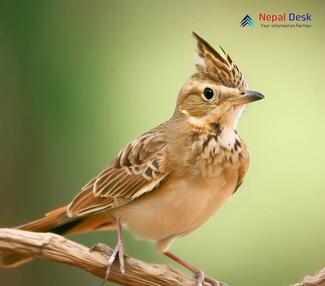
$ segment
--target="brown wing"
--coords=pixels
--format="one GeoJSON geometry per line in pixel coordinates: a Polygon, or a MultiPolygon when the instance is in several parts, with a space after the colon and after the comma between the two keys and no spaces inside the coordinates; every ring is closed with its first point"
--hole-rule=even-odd
{"type": "Polygon", "coordinates": [[[92,180],[87,185],[83,187],[81,192],[74,198],[67,211],[70,217],[79,216],[105,209],[109,209],[122,206],[137,198],[147,192],[152,190],[167,176],[168,172],[166,166],[166,162],[167,144],[161,134],[153,131],[145,134],[125,147],[118,155],[111,165],[92,180]]]}
{"type": "Polygon", "coordinates": [[[220,47],[226,57],[222,56],[203,39],[195,33],[193,31],[193,35],[197,41],[197,51],[198,55],[201,59],[199,64],[197,64],[197,69],[201,72],[208,74],[215,80],[228,87],[235,88],[244,89],[248,88],[242,74],[239,70],[237,66],[232,60],[228,54],[220,47]]]}

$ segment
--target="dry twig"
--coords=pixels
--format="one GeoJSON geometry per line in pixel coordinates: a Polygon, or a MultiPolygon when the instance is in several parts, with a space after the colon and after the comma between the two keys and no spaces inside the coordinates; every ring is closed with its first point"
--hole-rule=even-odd
{"type": "MultiPolygon", "coordinates": [[[[99,277],[104,278],[107,267],[107,257],[102,253],[96,251],[92,251],[87,247],[58,235],[50,233],[43,233],[24,231],[16,229],[2,228],[0,231],[0,249],[8,249],[20,254],[24,254],[53,261],[72,265],[83,269],[99,277]]],[[[149,264],[130,257],[126,257],[125,262],[125,274],[120,274],[118,262],[114,263],[111,269],[108,280],[126,286],[174,286],[195,285],[195,279],[167,265],[163,265],[149,264]]],[[[208,284],[203,285],[208,286],[208,284]]]]}
{"type": "MultiPolygon", "coordinates": [[[[107,257],[102,253],[96,251],[92,251],[87,247],[58,235],[50,233],[41,233],[25,231],[16,229],[2,228],[0,231],[0,250],[10,250],[20,254],[24,254],[32,256],[75,266],[85,270],[99,277],[104,278],[107,267],[107,257]]],[[[108,280],[127,286],[174,286],[195,285],[195,279],[186,275],[175,269],[166,265],[149,264],[133,258],[128,257],[125,259],[126,273],[120,274],[118,262],[113,264],[108,280]]],[[[325,268],[312,276],[306,276],[303,281],[292,286],[325,286],[325,268]]],[[[209,286],[205,282],[204,286],[209,286]]]]}

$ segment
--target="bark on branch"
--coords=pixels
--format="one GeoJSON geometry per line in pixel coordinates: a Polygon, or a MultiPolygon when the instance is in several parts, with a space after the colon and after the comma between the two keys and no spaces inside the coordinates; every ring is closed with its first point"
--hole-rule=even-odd
{"type": "MultiPolygon", "coordinates": [[[[0,228],[0,250],[10,250],[20,254],[23,254],[71,265],[78,267],[87,271],[98,277],[104,278],[107,267],[107,258],[103,253],[92,251],[87,247],[58,235],[50,233],[40,233],[4,228],[0,228]]],[[[126,274],[120,274],[118,262],[113,264],[108,280],[126,286],[174,286],[195,285],[195,279],[184,274],[170,266],[164,265],[149,264],[127,256],[125,260],[126,274]]],[[[325,268],[312,276],[306,276],[303,281],[293,286],[325,286],[325,268]]],[[[203,285],[208,286],[208,284],[203,285]]]]}
{"type": "Polygon", "coordinates": [[[317,273],[313,275],[309,275],[305,276],[305,277],[302,282],[296,284],[291,286],[325,286],[325,268],[324,268],[318,272],[317,273]]]}
{"type": "MultiPolygon", "coordinates": [[[[87,247],[58,235],[50,233],[39,233],[6,228],[0,228],[0,250],[4,249],[11,250],[17,253],[29,255],[35,257],[72,265],[85,270],[99,277],[104,278],[107,267],[107,257],[102,253],[96,251],[92,251],[87,247]]],[[[130,257],[125,257],[125,274],[120,274],[118,262],[114,262],[111,268],[108,280],[122,285],[129,286],[174,286],[195,285],[195,279],[167,265],[163,265],[149,264],[130,257]]],[[[204,286],[208,286],[210,284],[204,284],[204,286]]]]}

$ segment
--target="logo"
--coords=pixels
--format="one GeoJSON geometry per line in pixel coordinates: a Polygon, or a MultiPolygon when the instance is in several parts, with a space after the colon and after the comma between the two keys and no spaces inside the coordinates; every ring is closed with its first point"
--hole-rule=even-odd
{"type": "Polygon", "coordinates": [[[250,27],[254,27],[255,25],[255,23],[252,17],[248,15],[246,15],[242,20],[240,24],[241,27],[244,27],[248,25],[250,27]]]}
{"type": "Polygon", "coordinates": [[[311,14],[308,13],[304,14],[289,13],[275,14],[268,14],[264,12],[263,13],[259,13],[259,20],[262,21],[273,22],[284,22],[288,20],[290,21],[303,22],[308,21],[312,21],[311,14]]]}
{"type": "Polygon", "coordinates": [[[247,14],[240,22],[240,27],[242,28],[246,27],[251,28],[269,28],[273,29],[284,28],[298,28],[296,29],[305,28],[312,28],[312,14],[308,13],[284,12],[280,13],[271,14],[266,12],[261,12],[254,14],[254,18],[247,14]]]}

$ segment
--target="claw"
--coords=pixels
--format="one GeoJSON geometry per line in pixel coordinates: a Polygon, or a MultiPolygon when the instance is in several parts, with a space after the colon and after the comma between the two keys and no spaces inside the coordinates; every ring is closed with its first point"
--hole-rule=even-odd
{"type": "Polygon", "coordinates": [[[125,253],[125,249],[123,244],[121,244],[118,252],[119,257],[120,269],[121,273],[124,274],[125,272],[125,266],[124,259],[125,253]]]}
{"type": "Polygon", "coordinates": [[[103,253],[104,255],[108,257],[108,267],[105,274],[106,280],[110,272],[111,267],[115,260],[118,254],[120,269],[120,270],[123,275],[125,272],[125,262],[124,264],[125,249],[123,243],[118,242],[112,253],[112,249],[108,246],[102,243],[95,244],[95,245],[90,248],[90,251],[93,252],[95,251],[103,253]]]}
{"type": "Polygon", "coordinates": [[[202,271],[198,271],[195,273],[196,281],[196,286],[202,286],[204,281],[205,281],[205,275],[202,271]]]}
{"type": "Polygon", "coordinates": [[[213,279],[209,277],[205,276],[204,281],[208,283],[212,286],[229,286],[226,283],[213,279]]]}
{"type": "Polygon", "coordinates": [[[222,282],[211,278],[206,276],[205,273],[199,270],[195,273],[196,281],[196,286],[202,286],[204,282],[206,282],[212,286],[228,286],[228,285],[222,282]]]}
{"type": "Polygon", "coordinates": [[[119,242],[114,249],[112,254],[109,256],[108,261],[108,265],[105,276],[105,280],[107,280],[108,277],[110,272],[111,267],[115,260],[117,256],[118,255],[120,267],[120,271],[123,275],[125,272],[124,255],[125,253],[124,246],[123,244],[119,242]]]}
{"type": "Polygon", "coordinates": [[[196,286],[202,286],[204,282],[206,282],[210,284],[212,286],[226,286],[228,285],[224,283],[208,277],[201,271],[197,268],[180,258],[178,257],[174,254],[168,251],[167,250],[164,254],[178,263],[182,265],[194,273],[196,278],[196,286]]]}
{"type": "Polygon", "coordinates": [[[118,241],[114,249],[113,250],[108,246],[104,244],[100,243],[97,244],[90,248],[90,251],[96,251],[100,252],[104,254],[108,257],[108,263],[107,268],[105,273],[105,277],[101,286],[103,286],[108,279],[110,273],[111,267],[118,256],[119,261],[120,271],[123,275],[125,272],[125,265],[124,260],[125,254],[125,250],[122,231],[122,225],[120,221],[118,221],[118,241]]]}

